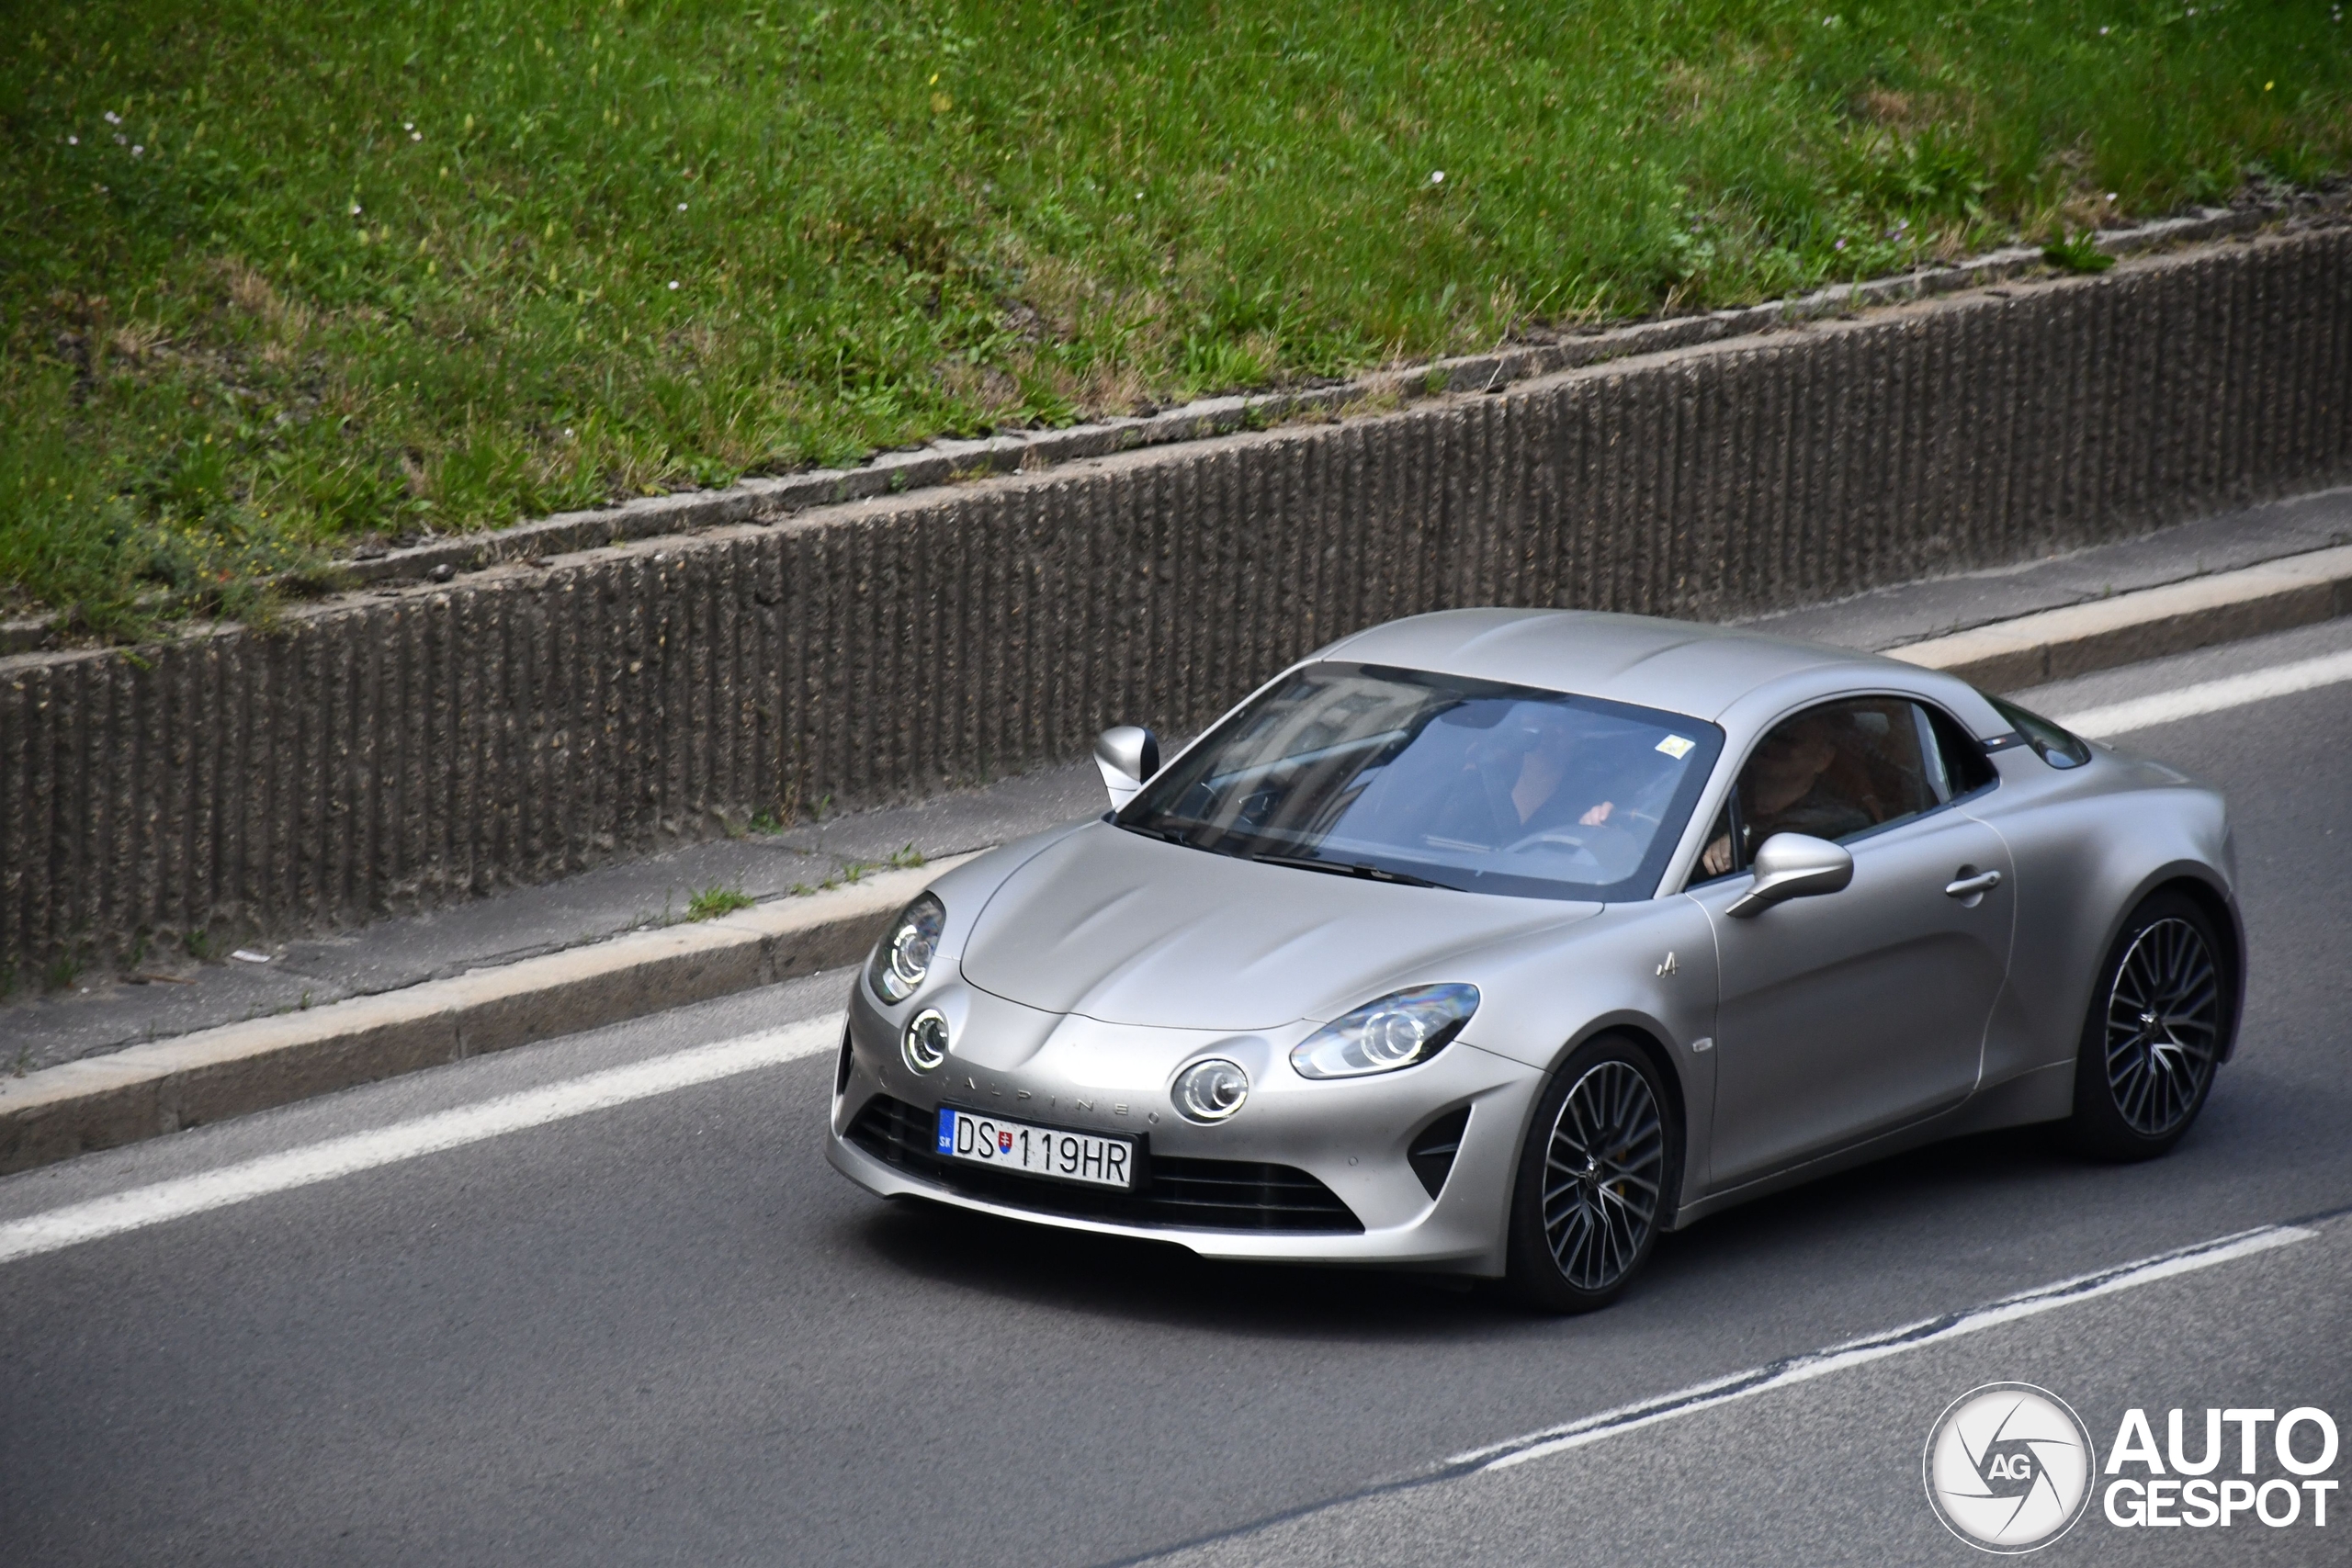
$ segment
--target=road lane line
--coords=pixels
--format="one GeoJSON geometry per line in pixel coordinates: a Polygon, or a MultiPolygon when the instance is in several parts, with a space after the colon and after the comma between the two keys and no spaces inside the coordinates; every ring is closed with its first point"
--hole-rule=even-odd
{"type": "Polygon", "coordinates": [[[2278,1224],[2224,1237],[2042,1287],[1967,1311],[1914,1324],[1835,1347],[1787,1358],[1768,1365],[1454,1456],[1443,1468],[1450,1473],[1503,1469],[1860,1365],[1871,1363],[2095,1298],[2137,1288],[2312,1238],[2318,1233],[2305,1227],[2278,1224]]]}
{"type": "Polygon", "coordinates": [[[2344,651],[2086,710],[2056,718],[2056,722],[2078,734],[2099,739],[2352,680],[2352,651],[2344,651]]]}
{"type": "Polygon", "coordinates": [[[1817,1350],[1455,1455],[1424,1469],[1103,1564],[1101,1568],[1143,1568],[1212,1544],[1234,1541],[1358,1503],[1468,1478],[1721,1405],[1769,1391],[2098,1297],[2140,1287],[2314,1238],[2320,1234],[2307,1224],[2265,1225],[2030,1290],[1990,1303],[1817,1350]]]}
{"type": "Polygon", "coordinates": [[[0,1224],[0,1263],[160,1224],[236,1203],[829,1052],[839,1044],[844,1015],[836,1013],[786,1027],[683,1051],[207,1171],[143,1186],[0,1224]]]}

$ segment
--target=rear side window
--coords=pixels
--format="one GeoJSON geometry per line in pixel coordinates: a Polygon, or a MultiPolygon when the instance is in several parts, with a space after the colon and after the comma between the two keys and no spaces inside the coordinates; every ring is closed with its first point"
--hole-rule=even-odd
{"type": "Polygon", "coordinates": [[[2091,750],[2084,740],[2048,719],[1998,697],[1984,693],[1987,701],[2047,764],[2057,769],[2072,769],[2091,761],[2091,750]]]}
{"type": "Polygon", "coordinates": [[[1998,776],[1982,744],[1957,721],[1939,710],[1923,706],[1917,709],[1928,732],[1927,742],[1932,753],[1945,799],[1959,798],[1996,783],[1998,776]]]}

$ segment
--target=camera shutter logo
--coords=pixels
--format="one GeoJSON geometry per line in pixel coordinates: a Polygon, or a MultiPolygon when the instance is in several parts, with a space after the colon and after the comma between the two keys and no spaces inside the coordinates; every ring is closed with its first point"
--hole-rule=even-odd
{"type": "Polygon", "coordinates": [[[1975,1388],[1953,1402],[1931,1427],[1922,1462],[1928,1501],[1944,1525],[1967,1543],[1994,1553],[2013,1554],[2033,1551],[2061,1538],[2086,1511],[2096,1470],[2096,1457],[2087,1430],[2071,1407],[2046,1390],[2026,1383],[2000,1382],[1975,1388]]]}

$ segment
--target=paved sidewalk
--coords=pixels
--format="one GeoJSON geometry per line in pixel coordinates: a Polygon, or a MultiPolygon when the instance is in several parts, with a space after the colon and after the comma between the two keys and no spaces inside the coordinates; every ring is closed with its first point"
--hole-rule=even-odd
{"type": "Polygon", "coordinates": [[[2136,539],[2005,567],[1896,585],[1838,602],[1777,614],[1747,623],[1766,631],[1848,648],[1883,650],[2014,618],[2352,543],[2352,486],[2182,524],[2136,539]]]}
{"type": "Polygon", "coordinates": [[[842,885],[847,878],[916,860],[932,861],[1004,841],[1103,809],[1101,781],[1090,761],[898,807],[845,815],[775,833],[717,840],[423,914],[380,920],[347,932],[254,945],[266,964],[227,958],[200,964],[182,953],[153,956],[131,979],[93,973],[72,991],[0,1003],[0,1075],[27,1072],[198,1030],[388,992],[685,921],[695,894],[714,887],[736,890],[763,903],[842,885]]]}
{"type": "MultiPolygon", "coordinates": [[[[199,964],[183,953],[151,957],[133,976],[85,976],[73,990],[0,1003],[0,1075],[28,1072],[199,1030],[393,991],[683,921],[697,891],[729,888],[766,904],[901,861],[936,861],[1099,812],[1104,804],[1092,765],[1083,761],[974,790],[707,844],[418,916],[381,920],[350,932],[257,946],[263,964],[227,959],[199,964]]],[[[1905,585],[1753,623],[1769,630],[1851,648],[1890,649],[2025,615],[2352,543],[2352,487],[2178,526],[2141,539],[2009,568],[1905,585]]]]}

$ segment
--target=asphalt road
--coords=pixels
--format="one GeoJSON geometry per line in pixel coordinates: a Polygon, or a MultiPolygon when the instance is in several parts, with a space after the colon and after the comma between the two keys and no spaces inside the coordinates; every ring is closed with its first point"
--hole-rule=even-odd
{"type": "MultiPolygon", "coordinates": [[[[2352,682],[2171,723],[2127,739],[2227,788],[2235,810],[2254,961],[2244,1042],[2199,1126],[2169,1159],[2131,1168],[2086,1165],[2038,1131],[1978,1137],[1912,1155],[1720,1216],[1663,1241],[1652,1273],[1609,1313],[1555,1322],[1408,1277],[1204,1265],[1184,1254],[882,1205],[831,1174],[820,1154],[829,1063],[821,1055],[731,1076],[0,1263],[0,1562],[1006,1563],[1979,1562],[1927,1510],[1918,1456],[1936,1414],[1976,1382],[2032,1381],[2068,1398],[2105,1452],[2126,1407],[2187,1407],[2320,1405],[2352,1422],[2352,1103],[2343,1061],[2352,908],[2352,682]],[[1730,1374],[2228,1234],[2294,1221],[2310,1234],[2287,1245],[1840,1370],[1495,1471],[1446,1467],[1450,1457],[1730,1374]]],[[[833,1010],[847,977],[837,975],[430,1073],[0,1180],[0,1224],[379,1128],[833,1010]]],[[[2342,1562],[2352,1501],[2324,1527],[2121,1530],[2093,1513],[2042,1560],[2342,1562]]],[[[2352,627],[2322,627],[2037,694],[2067,712],[2352,646],[2352,627]]]]}

